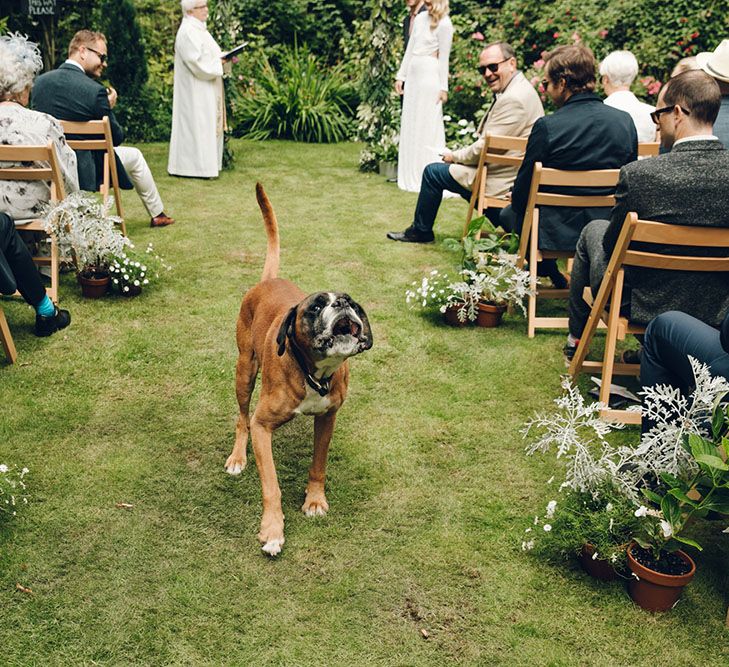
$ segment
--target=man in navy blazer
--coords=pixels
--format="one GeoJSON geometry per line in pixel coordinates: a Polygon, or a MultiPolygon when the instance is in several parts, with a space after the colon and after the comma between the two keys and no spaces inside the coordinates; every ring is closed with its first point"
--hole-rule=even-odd
{"type": "MultiPolygon", "coordinates": [[[[82,122],[109,117],[119,176],[120,186],[125,189],[135,188],[151,216],[151,226],[158,227],[172,224],[175,220],[165,215],[163,204],[153,177],[144,157],[139,149],[119,145],[124,141],[124,131],[118,123],[112,110],[117,100],[117,92],[112,88],[107,89],[96,80],[101,77],[107,63],[107,46],[105,37],[102,33],[82,30],[75,34],[69,45],[68,58],[59,68],[41,75],[35,82],[32,93],[32,108],[62,120],[82,122]]],[[[77,151],[79,185],[82,190],[97,191],[102,178],[103,153],[98,151],[77,151]]]]}
{"type": "MultiPolygon", "coordinates": [[[[500,224],[506,229],[520,233],[526,208],[535,162],[541,162],[544,167],[571,170],[616,169],[637,159],[637,135],[633,121],[627,113],[605,105],[594,92],[596,81],[596,63],[591,50],[580,44],[557,47],[545,57],[546,78],[543,82],[547,93],[558,108],[556,112],[537,120],[530,134],[523,162],[518,172],[512,193],[512,204],[501,211],[500,224]]],[[[538,248],[548,250],[574,250],[581,231],[590,220],[608,217],[610,208],[540,207],[538,248]]],[[[554,260],[544,260],[539,267],[540,275],[549,276],[557,287],[566,287],[565,279],[559,272],[554,260]]],[[[553,192],[563,192],[569,194],[606,194],[605,188],[553,188],[553,192]]]]}

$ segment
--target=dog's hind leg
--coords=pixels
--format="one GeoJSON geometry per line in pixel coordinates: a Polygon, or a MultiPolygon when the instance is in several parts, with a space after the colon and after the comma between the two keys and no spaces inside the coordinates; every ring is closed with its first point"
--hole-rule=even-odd
{"type": "Polygon", "coordinates": [[[251,434],[256,463],[258,469],[262,490],[263,511],[258,538],[262,545],[262,550],[272,557],[280,552],[284,542],[284,517],[281,506],[281,495],[272,454],[272,427],[259,420],[260,403],[251,422],[251,434]]]}
{"type": "Polygon", "coordinates": [[[301,509],[308,516],[322,516],[326,514],[329,508],[325,493],[325,487],[326,467],[329,447],[334,429],[336,417],[336,412],[315,416],[315,438],[313,459],[309,472],[309,479],[306,489],[306,497],[301,509]]]}
{"type": "Polygon", "coordinates": [[[257,360],[253,354],[248,355],[241,353],[238,359],[236,370],[236,391],[240,412],[237,422],[236,429],[235,443],[232,452],[226,461],[225,468],[230,475],[238,475],[246,468],[247,456],[247,444],[250,427],[249,408],[251,396],[255,383],[258,370],[257,360]]]}

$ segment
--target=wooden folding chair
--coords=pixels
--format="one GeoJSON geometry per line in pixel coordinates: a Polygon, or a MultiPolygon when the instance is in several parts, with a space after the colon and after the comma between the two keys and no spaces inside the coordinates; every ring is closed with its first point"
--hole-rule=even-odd
{"type": "MultiPolygon", "coordinates": [[[[56,202],[65,198],[65,191],[60,167],[53,144],[49,142],[46,146],[22,146],[0,145],[0,164],[10,162],[16,165],[8,167],[0,167],[0,180],[17,180],[21,181],[42,180],[50,183],[50,202],[56,202]]],[[[40,233],[50,236],[50,257],[37,255],[32,260],[39,265],[49,265],[51,272],[51,284],[47,291],[49,297],[54,303],[58,303],[59,267],[59,259],[58,248],[55,237],[46,233],[43,220],[37,219],[26,221],[15,221],[17,231],[22,234],[26,232],[40,233]]]]}
{"type": "Polygon", "coordinates": [[[615,363],[616,341],[624,339],[627,334],[643,334],[646,326],[634,323],[620,313],[624,280],[624,267],[629,266],[680,271],[729,272],[729,228],[675,225],[651,221],[639,220],[635,213],[628,213],[605,273],[597,295],[593,300],[589,287],[585,289],[585,297],[592,306],[589,318],[568,371],[574,380],[580,372],[594,372],[603,375],[598,399],[606,406],[600,413],[604,420],[624,423],[639,424],[641,420],[640,412],[609,409],[609,391],[613,374],[639,375],[639,364],[615,363]],[[670,254],[633,250],[629,246],[632,241],[672,246],[675,251],[685,246],[687,253],[696,247],[726,248],[727,257],[700,257],[687,254],[670,254]],[[597,326],[601,320],[607,323],[607,329],[604,354],[602,362],[585,360],[597,326]]]}
{"type": "Polygon", "coordinates": [[[568,266],[574,256],[574,250],[542,250],[538,249],[539,233],[539,206],[555,206],[581,208],[602,207],[612,207],[615,202],[614,194],[602,195],[572,195],[543,192],[541,188],[550,186],[592,188],[603,187],[615,189],[620,171],[616,169],[577,171],[569,171],[543,167],[538,161],[534,167],[530,190],[522,228],[517,262],[520,267],[526,262],[528,248],[529,258],[530,286],[533,294],[529,297],[527,312],[529,338],[534,337],[536,328],[565,328],[568,324],[568,317],[538,317],[536,313],[537,299],[566,299],[569,295],[569,289],[538,287],[537,264],[544,259],[568,259],[568,266]]]}
{"type": "Polygon", "coordinates": [[[638,145],[638,157],[648,157],[655,156],[659,155],[660,142],[640,142],[638,145]]]}
{"type": "Polygon", "coordinates": [[[4,350],[6,359],[10,364],[14,363],[17,358],[17,353],[11,333],[2,307],[0,305],[0,342],[4,350]]]}
{"type": "Polygon", "coordinates": [[[477,215],[481,215],[488,208],[504,208],[510,204],[510,200],[503,197],[495,197],[487,196],[485,192],[488,166],[497,164],[513,166],[517,171],[522,162],[528,138],[516,137],[486,133],[483,146],[480,154],[477,170],[473,184],[471,196],[463,234],[465,236],[475,211],[477,215]]]}
{"type": "Polygon", "coordinates": [[[122,219],[121,228],[123,235],[127,235],[123,212],[120,187],[109,118],[105,115],[102,120],[96,120],[81,122],[60,120],[68,145],[75,151],[104,151],[102,180],[99,189],[105,204],[112,189],[118,217],[122,219]],[[78,136],[88,137],[83,139],[78,136]]]}

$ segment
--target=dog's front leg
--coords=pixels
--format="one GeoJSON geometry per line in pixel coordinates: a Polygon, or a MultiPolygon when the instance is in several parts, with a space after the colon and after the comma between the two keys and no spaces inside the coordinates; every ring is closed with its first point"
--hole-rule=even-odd
{"type": "Polygon", "coordinates": [[[262,548],[268,555],[275,556],[280,552],[284,542],[284,517],[281,506],[281,495],[272,454],[272,429],[259,422],[255,413],[251,422],[251,435],[254,452],[262,488],[263,512],[258,540],[263,544],[262,548]]]}
{"type": "Polygon", "coordinates": [[[313,461],[309,471],[309,479],[306,489],[306,498],[301,510],[308,516],[322,516],[326,514],[329,508],[325,494],[325,484],[327,457],[336,419],[336,412],[315,416],[315,437],[313,461]]]}

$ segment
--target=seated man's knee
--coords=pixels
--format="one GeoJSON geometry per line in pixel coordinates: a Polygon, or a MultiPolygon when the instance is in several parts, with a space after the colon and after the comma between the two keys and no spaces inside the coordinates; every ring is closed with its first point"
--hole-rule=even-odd
{"type": "Polygon", "coordinates": [[[424,182],[433,183],[437,179],[442,163],[430,163],[424,169],[422,178],[424,182]]]}
{"type": "Polygon", "coordinates": [[[8,215],[4,213],[0,213],[0,238],[3,242],[4,246],[7,242],[15,232],[15,225],[13,219],[8,215]]]}

